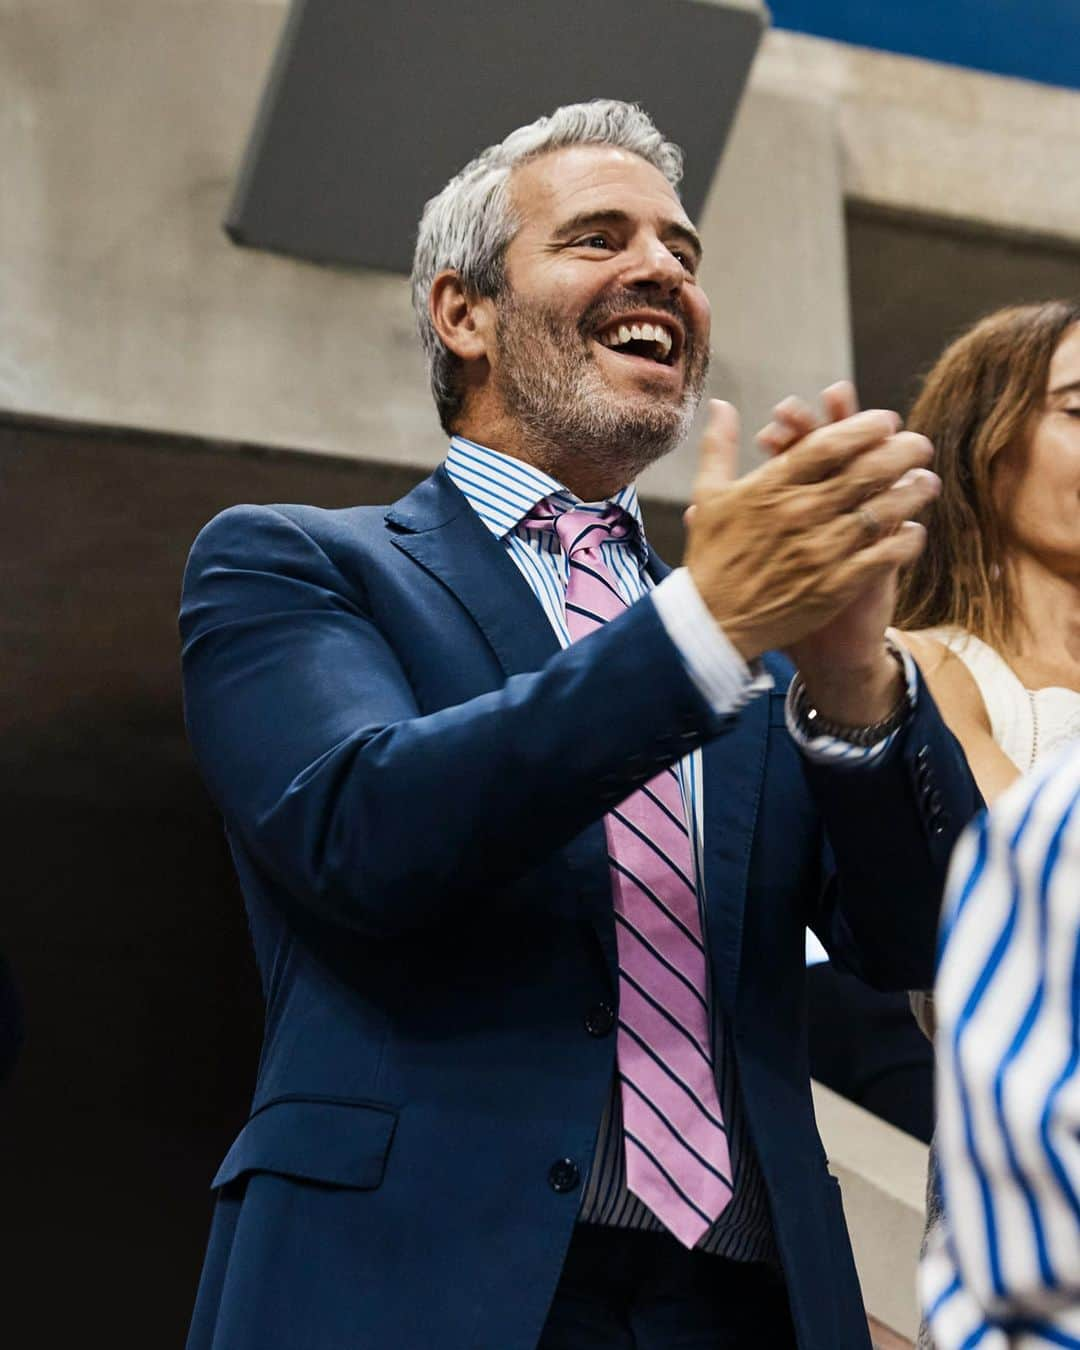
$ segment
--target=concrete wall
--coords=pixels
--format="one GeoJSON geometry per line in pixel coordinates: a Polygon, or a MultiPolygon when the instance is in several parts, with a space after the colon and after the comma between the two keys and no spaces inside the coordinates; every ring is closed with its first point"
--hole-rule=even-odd
{"type": "MultiPolygon", "coordinates": [[[[424,466],[437,462],[444,446],[427,397],[403,278],[383,273],[338,271],[234,248],[219,229],[236,167],[286,10],[281,0],[0,0],[0,156],[6,187],[0,198],[0,408],[79,420],[147,427],[424,466]]],[[[713,391],[735,399],[753,430],[776,398],[791,390],[808,394],[851,370],[842,204],[844,196],[1080,237],[1080,95],[775,31],[767,37],[725,159],[701,221],[708,252],[704,277],[715,311],[713,391]]],[[[679,501],[691,482],[696,452],[689,446],[648,477],[648,494],[679,501]]]]}
{"type": "Polygon", "coordinates": [[[377,274],[352,275],[233,248],[220,229],[235,169],[286,8],[280,3],[185,3],[181,0],[74,0],[47,4],[4,2],[0,8],[0,84],[9,92],[0,115],[0,155],[7,185],[0,201],[0,404],[13,410],[423,463],[438,452],[437,425],[427,409],[402,278],[377,274]]]}
{"type": "Polygon", "coordinates": [[[807,92],[835,113],[844,191],[850,198],[906,212],[916,211],[1080,243],[1080,92],[997,76],[775,30],[769,34],[756,64],[751,87],[785,96],[807,92]]]}
{"type": "MultiPolygon", "coordinates": [[[[431,465],[444,447],[428,398],[403,278],[372,272],[348,273],[238,249],[220,231],[234,173],[286,9],[278,0],[196,3],[174,0],[0,0],[0,83],[9,94],[0,110],[0,160],[5,166],[5,190],[0,201],[0,406],[9,410],[371,457],[392,463],[431,465]]],[[[736,398],[756,426],[774,399],[792,387],[810,390],[849,370],[838,169],[829,110],[768,91],[749,100],[703,223],[709,254],[705,277],[717,311],[714,388],[736,398]],[[793,187],[805,209],[789,210],[793,187]]],[[[695,456],[689,452],[653,475],[649,493],[678,499],[687,491],[695,456]]]]}

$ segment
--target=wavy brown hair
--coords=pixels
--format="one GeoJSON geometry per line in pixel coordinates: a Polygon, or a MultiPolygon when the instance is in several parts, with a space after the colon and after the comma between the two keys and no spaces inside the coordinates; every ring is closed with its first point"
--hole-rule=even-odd
{"type": "Polygon", "coordinates": [[[1000,516],[995,499],[996,462],[1005,450],[1024,443],[1044,406],[1050,362],[1065,332],[1080,320],[1080,301],[1057,300],[1002,309],[985,317],[947,347],[927,376],[908,418],[907,429],[925,434],[934,444],[934,468],[942,480],[942,491],[923,517],[928,533],[927,545],[917,561],[901,575],[896,625],[911,630],[950,624],[969,631],[999,650],[1007,650],[1015,629],[1015,608],[1000,516]]]}

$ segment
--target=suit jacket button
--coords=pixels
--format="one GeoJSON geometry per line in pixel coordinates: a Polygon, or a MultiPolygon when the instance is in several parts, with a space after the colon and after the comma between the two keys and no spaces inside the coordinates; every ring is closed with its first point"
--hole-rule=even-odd
{"type": "Polygon", "coordinates": [[[601,1002],[588,1009],[585,1018],[585,1028],[590,1035],[598,1038],[607,1036],[613,1028],[615,1023],[615,1012],[611,1005],[601,1002]]]}
{"type": "Polygon", "coordinates": [[[557,1161],[551,1166],[548,1176],[549,1184],[554,1191],[561,1194],[571,1192],[578,1186],[580,1179],[579,1168],[573,1160],[565,1158],[557,1161]]]}

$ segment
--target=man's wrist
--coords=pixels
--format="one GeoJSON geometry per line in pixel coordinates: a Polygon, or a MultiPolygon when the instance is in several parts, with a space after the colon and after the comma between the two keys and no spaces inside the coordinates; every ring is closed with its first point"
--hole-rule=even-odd
{"type": "Polygon", "coordinates": [[[650,594],[669,637],[676,647],[691,678],[716,715],[737,711],[756,694],[772,688],[772,678],[759,667],[748,665],[713,618],[704,603],[689,571],[684,567],[673,570],[650,594]]]}
{"type": "Polygon", "coordinates": [[[800,667],[798,674],[805,693],[805,700],[822,722],[841,728],[860,729],[884,722],[901,706],[906,697],[907,689],[902,658],[891,645],[883,642],[879,652],[872,662],[862,666],[843,669],[810,670],[800,667]]]}
{"type": "Polygon", "coordinates": [[[680,570],[685,573],[700,601],[702,613],[708,616],[712,628],[723,633],[725,642],[746,666],[752,667],[769,648],[769,644],[761,639],[758,628],[746,628],[731,617],[718,615],[705,598],[705,590],[692,562],[685,562],[680,570]]]}
{"type": "Polygon", "coordinates": [[[809,701],[800,674],[793,679],[785,701],[785,722],[800,751],[812,762],[849,769],[865,768],[880,762],[914,711],[918,694],[916,666],[909,653],[886,635],[886,642],[903,674],[904,691],[892,711],[884,720],[859,726],[829,722],[820,716],[809,701]]]}

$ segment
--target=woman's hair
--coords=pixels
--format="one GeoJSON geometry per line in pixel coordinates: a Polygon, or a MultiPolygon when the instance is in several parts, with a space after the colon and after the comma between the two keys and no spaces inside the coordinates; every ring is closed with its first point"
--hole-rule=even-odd
{"type": "Polygon", "coordinates": [[[1004,533],[994,493],[995,462],[1004,450],[1024,445],[1044,404],[1050,363],[1061,338],[1080,318],[1080,302],[1057,300],[1006,308],[988,315],[947,347],[927,377],[907,420],[908,429],[925,435],[934,443],[934,468],[942,480],[942,492],[923,516],[929,534],[926,547],[916,562],[901,575],[896,625],[910,630],[948,624],[969,631],[1000,650],[1008,647],[1016,620],[1009,569],[1006,565],[1004,533]]]}
{"type": "Polygon", "coordinates": [[[591,102],[564,106],[524,127],[520,127],[473,159],[425,206],[419,225],[411,279],[414,311],[428,367],[433,395],[443,428],[450,433],[461,406],[460,360],[443,345],[427,309],[432,279],[445,268],[456,269],[469,293],[490,298],[500,294],[504,284],[503,257],[519,225],[512,208],[507,184],[514,169],[551,151],[578,145],[612,146],[635,154],[659,170],[675,190],[682,177],[683,159],[681,149],[664,138],[640,107],[615,100],[598,99],[591,102]]]}

